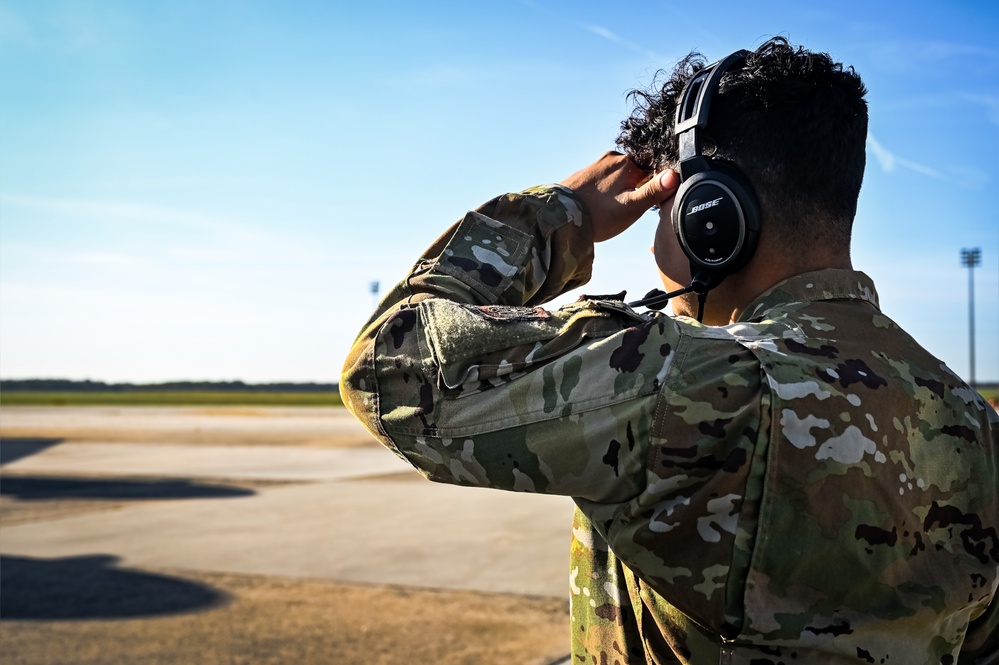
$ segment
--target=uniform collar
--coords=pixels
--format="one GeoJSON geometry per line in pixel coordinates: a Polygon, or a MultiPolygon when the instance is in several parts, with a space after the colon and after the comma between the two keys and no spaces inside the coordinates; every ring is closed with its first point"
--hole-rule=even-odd
{"type": "Polygon", "coordinates": [[[878,295],[872,279],[863,272],[843,269],[826,269],[817,271],[804,273],[789,278],[775,285],[756,298],[742,313],[738,320],[744,322],[758,321],[775,318],[774,313],[791,304],[829,300],[854,300],[867,302],[880,310],[878,295]]]}

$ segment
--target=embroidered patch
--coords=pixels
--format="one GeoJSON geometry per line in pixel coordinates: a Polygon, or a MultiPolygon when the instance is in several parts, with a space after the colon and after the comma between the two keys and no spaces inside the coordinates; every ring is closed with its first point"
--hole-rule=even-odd
{"type": "Polygon", "coordinates": [[[584,294],[579,296],[575,302],[577,303],[591,300],[606,301],[622,301],[626,298],[627,291],[621,291],[613,294],[593,295],[584,294]]]}
{"type": "Polygon", "coordinates": [[[496,305],[476,307],[476,311],[482,315],[494,321],[503,322],[544,321],[550,318],[551,314],[543,308],[537,307],[532,308],[528,307],[519,307],[496,305]]]}

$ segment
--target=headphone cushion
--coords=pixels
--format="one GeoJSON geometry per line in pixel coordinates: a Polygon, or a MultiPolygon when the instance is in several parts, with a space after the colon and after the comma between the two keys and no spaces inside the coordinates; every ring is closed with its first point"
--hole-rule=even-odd
{"type": "Polygon", "coordinates": [[[703,270],[729,273],[742,267],[749,261],[756,247],[760,225],[759,205],[751,187],[742,174],[728,164],[712,161],[710,169],[695,174],[683,182],[675,198],[671,214],[673,229],[685,254],[691,262],[692,266],[703,270]]]}

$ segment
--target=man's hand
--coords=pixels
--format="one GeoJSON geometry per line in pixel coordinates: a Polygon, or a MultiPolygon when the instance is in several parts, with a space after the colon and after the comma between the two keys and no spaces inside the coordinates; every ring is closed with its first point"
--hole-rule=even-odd
{"type": "Polygon", "coordinates": [[[675,194],[679,184],[679,177],[674,171],[669,170],[651,177],[624,155],[614,152],[607,152],[595,162],[565,179],[560,184],[574,190],[589,214],[596,242],[607,240],[623,232],[633,224],[652,206],[665,204],[675,194]]]}

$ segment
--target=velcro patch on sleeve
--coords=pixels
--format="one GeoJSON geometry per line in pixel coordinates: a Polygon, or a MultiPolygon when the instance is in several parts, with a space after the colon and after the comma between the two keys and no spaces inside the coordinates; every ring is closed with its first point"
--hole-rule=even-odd
{"type": "Polygon", "coordinates": [[[460,385],[468,368],[485,355],[503,349],[520,347],[556,337],[563,323],[543,309],[527,307],[493,306],[477,306],[440,299],[428,299],[419,304],[431,350],[440,368],[445,383],[449,388],[460,385]]]}
{"type": "Polygon", "coordinates": [[[523,269],[531,244],[531,237],[527,233],[501,223],[477,212],[471,210],[465,216],[438,260],[435,269],[456,277],[477,290],[488,300],[495,301],[510,285],[516,275],[523,269]]]}

